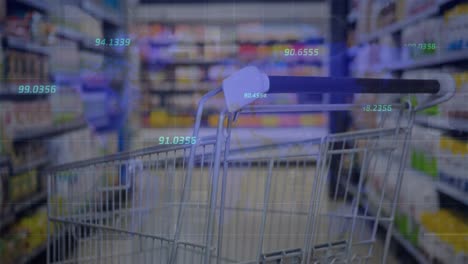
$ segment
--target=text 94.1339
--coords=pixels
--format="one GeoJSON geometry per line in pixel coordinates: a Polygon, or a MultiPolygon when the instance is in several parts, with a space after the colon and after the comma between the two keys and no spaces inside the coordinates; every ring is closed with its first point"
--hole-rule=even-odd
{"type": "Polygon", "coordinates": [[[131,39],[129,38],[117,38],[101,39],[97,38],[95,42],[95,45],[98,46],[129,46],[131,43],[131,39]]]}

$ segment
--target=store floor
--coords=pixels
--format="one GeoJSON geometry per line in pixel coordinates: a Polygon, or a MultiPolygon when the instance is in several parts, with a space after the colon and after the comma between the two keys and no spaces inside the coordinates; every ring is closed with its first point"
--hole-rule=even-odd
{"type": "MultiPolygon", "coordinates": [[[[248,166],[233,166],[226,176],[225,209],[223,224],[221,252],[221,263],[232,263],[258,259],[258,249],[262,248],[264,253],[282,252],[286,250],[294,251],[303,247],[307,225],[306,221],[309,208],[311,194],[317,192],[322,194],[315,197],[313,204],[318,206],[314,245],[331,242],[349,241],[352,219],[341,217],[350,213],[350,206],[343,203],[331,201],[328,197],[326,184],[314,190],[315,167],[295,160],[284,166],[272,167],[271,179],[267,178],[269,167],[253,163],[248,166]],[[262,214],[267,197],[268,212],[265,219],[262,214]],[[262,246],[259,239],[262,232],[262,222],[264,237],[262,246]],[[270,185],[270,193],[265,191],[270,185]]],[[[94,230],[94,235],[87,237],[78,243],[77,255],[78,259],[100,259],[98,263],[166,263],[170,256],[171,248],[169,243],[156,237],[172,237],[177,223],[176,218],[178,211],[184,170],[176,169],[163,172],[151,171],[141,174],[135,178],[135,193],[129,204],[130,210],[126,213],[113,214],[111,221],[103,222],[102,226],[111,226],[133,232],[126,234],[94,230]]],[[[177,256],[177,263],[197,263],[202,260],[204,235],[207,223],[207,212],[206,208],[209,188],[209,175],[206,168],[196,168],[193,175],[189,202],[187,203],[182,223],[182,228],[177,256]]],[[[368,223],[356,221],[353,238],[352,254],[367,255],[370,245],[371,228],[368,223]]],[[[377,239],[372,248],[372,256],[382,256],[383,242],[377,239]]],[[[340,257],[345,246],[339,243],[333,250],[327,252],[340,257]]],[[[219,206],[216,212],[214,226],[219,224],[219,206]]],[[[390,255],[387,264],[399,263],[390,255]]],[[[373,259],[367,263],[380,263],[380,257],[373,259]]],[[[212,241],[219,241],[217,231],[212,241]]],[[[295,263],[293,256],[285,263],[295,263]]]]}

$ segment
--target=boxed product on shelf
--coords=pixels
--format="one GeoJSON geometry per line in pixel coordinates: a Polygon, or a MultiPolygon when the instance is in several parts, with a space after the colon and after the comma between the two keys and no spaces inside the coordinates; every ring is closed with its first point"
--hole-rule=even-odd
{"type": "Polygon", "coordinates": [[[79,6],[73,5],[69,5],[65,4],[61,6],[61,10],[57,10],[57,12],[61,12],[62,15],[58,16],[51,16],[51,18],[54,23],[69,29],[76,30],[76,31],[84,33],[86,31],[82,31],[81,23],[82,19],[86,13],[79,6]]]}
{"type": "Polygon", "coordinates": [[[443,32],[444,48],[449,51],[454,51],[466,49],[468,48],[468,10],[468,3],[460,3],[451,9],[446,11],[444,14],[445,24],[443,32]]]}
{"type": "Polygon", "coordinates": [[[2,125],[3,123],[4,128],[8,136],[13,136],[14,131],[21,130],[32,129],[38,127],[50,126],[52,123],[52,118],[50,106],[48,100],[34,100],[36,101],[22,102],[12,102],[2,103],[2,111],[4,112],[2,125]]]}
{"type": "Polygon", "coordinates": [[[440,149],[440,154],[438,158],[439,174],[440,181],[445,183],[462,192],[466,193],[468,196],[468,177],[466,172],[468,168],[466,161],[468,157],[468,143],[466,140],[454,138],[446,135],[441,136],[439,143],[440,149]]]}
{"type": "Polygon", "coordinates": [[[443,24],[443,19],[439,18],[429,18],[413,26],[405,28],[402,32],[402,53],[401,60],[405,61],[413,59],[417,59],[421,57],[434,55],[440,53],[442,48],[443,48],[441,35],[440,32],[443,32],[444,25],[443,24]]]}
{"type": "Polygon", "coordinates": [[[103,33],[102,21],[85,12],[81,11],[80,12],[72,14],[71,15],[72,17],[76,17],[80,20],[77,21],[79,25],[80,32],[82,32],[86,37],[93,38],[103,38],[104,34],[103,33]]]}
{"type": "Polygon", "coordinates": [[[7,203],[7,186],[6,182],[9,175],[9,167],[4,164],[0,166],[0,218],[4,219],[4,217],[8,212],[8,207],[12,204],[7,203]]]}
{"type": "Polygon", "coordinates": [[[78,42],[64,39],[58,39],[55,44],[51,49],[54,51],[50,53],[49,59],[50,67],[50,71],[54,73],[67,73],[69,72],[74,73],[78,73],[80,68],[80,55],[78,42]]]}
{"type": "Polygon", "coordinates": [[[373,1],[372,13],[372,17],[375,17],[371,24],[371,28],[374,30],[381,28],[394,23],[398,20],[397,13],[397,5],[403,1],[397,1],[393,0],[387,1],[375,0],[377,1],[373,1]]]}
{"type": "Polygon", "coordinates": [[[43,160],[47,158],[47,150],[45,146],[42,141],[19,141],[21,142],[16,142],[13,149],[10,157],[13,168],[15,168],[23,166],[43,160]]]}
{"type": "Polygon", "coordinates": [[[185,44],[181,45],[174,45],[169,47],[162,52],[162,54],[167,53],[168,57],[168,61],[176,60],[180,59],[181,60],[195,60],[201,58],[202,52],[201,53],[201,48],[195,45],[188,45],[185,44]]]}
{"type": "Polygon", "coordinates": [[[13,50],[8,50],[4,52],[5,54],[5,66],[6,79],[9,83],[16,84],[35,84],[48,81],[49,75],[48,58],[35,54],[13,50]]]}
{"type": "Polygon", "coordinates": [[[51,165],[57,165],[71,162],[75,161],[88,159],[99,156],[101,153],[99,139],[91,130],[87,129],[83,129],[65,134],[54,138],[48,141],[48,151],[51,163],[51,165]]]}
{"type": "Polygon", "coordinates": [[[38,187],[38,175],[36,170],[32,170],[27,172],[12,176],[8,180],[8,201],[15,202],[19,201],[26,198],[30,196],[37,191],[38,187]]]}
{"type": "Polygon", "coordinates": [[[0,22],[2,22],[3,23],[6,17],[6,0],[0,0],[0,22]]]}
{"type": "Polygon", "coordinates": [[[92,72],[101,70],[104,64],[104,55],[92,52],[85,51],[81,51],[79,52],[80,60],[80,68],[82,71],[87,70],[92,72]]]}
{"type": "Polygon", "coordinates": [[[442,106],[445,112],[450,121],[450,119],[460,120],[462,122],[468,122],[468,110],[466,106],[467,102],[468,90],[468,71],[464,71],[462,72],[457,72],[452,74],[456,82],[456,93],[454,97],[450,101],[442,106]]]}
{"type": "Polygon", "coordinates": [[[422,215],[421,220],[422,225],[419,234],[420,247],[429,255],[431,259],[438,259],[436,260],[443,263],[458,264],[467,263],[468,259],[468,226],[466,217],[447,210],[442,210],[434,212],[429,212],[422,215]]]}
{"type": "Polygon", "coordinates": [[[275,41],[279,42],[286,41],[297,41],[311,39],[316,38],[321,36],[320,30],[313,26],[308,24],[274,24],[252,23],[246,24],[241,24],[237,26],[237,40],[241,42],[254,42],[275,41]]]}
{"type": "Polygon", "coordinates": [[[202,67],[198,66],[179,66],[175,68],[175,79],[177,83],[187,84],[188,83],[197,83],[204,79],[205,75],[205,71],[202,67]]]}
{"type": "Polygon", "coordinates": [[[437,5],[439,1],[435,0],[407,0],[403,1],[400,1],[405,3],[405,7],[406,11],[405,13],[406,17],[409,17],[425,11],[437,5]]]}
{"type": "Polygon", "coordinates": [[[410,163],[411,167],[429,176],[436,177],[438,176],[437,155],[439,152],[439,146],[435,144],[430,144],[430,142],[438,142],[441,134],[436,131],[429,131],[425,128],[413,127],[412,133],[413,135],[413,140],[411,141],[410,154],[410,163]]]}
{"type": "Polygon", "coordinates": [[[49,37],[52,32],[52,26],[45,20],[43,15],[36,11],[29,11],[23,12],[19,11],[21,12],[17,12],[12,16],[8,16],[5,23],[5,31],[6,35],[16,37],[29,42],[38,44],[43,45],[47,45],[49,42],[49,37]]]}
{"type": "Polygon", "coordinates": [[[176,41],[189,43],[202,42],[204,41],[205,31],[205,27],[200,25],[196,25],[180,24],[181,25],[176,25],[174,28],[174,36],[176,41]]]}
{"type": "Polygon", "coordinates": [[[19,260],[45,244],[47,240],[47,210],[43,207],[32,214],[23,217],[11,228],[7,231],[7,235],[1,238],[0,239],[0,259],[2,259],[2,263],[8,264],[13,263],[18,263],[19,260]]]}
{"type": "Polygon", "coordinates": [[[156,70],[158,69],[152,70],[148,69],[148,70],[143,71],[143,80],[144,82],[148,82],[149,85],[148,90],[166,90],[159,84],[161,84],[167,81],[169,77],[168,71],[164,70],[156,70]]]}
{"type": "Polygon", "coordinates": [[[58,85],[57,92],[49,97],[49,101],[51,106],[51,111],[53,118],[54,123],[64,123],[82,118],[84,112],[83,105],[79,91],[80,88],[79,85],[67,85],[58,85]]]}
{"type": "Polygon", "coordinates": [[[240,48],[236,45],[230,44],[223,44],[219,45],[204,45],[203,50],[203,55],[204,59],[209,60],[214,60],[223,59],[231,57],[235,57],[235,56],[238,52],[238,48],[240,48]]]}

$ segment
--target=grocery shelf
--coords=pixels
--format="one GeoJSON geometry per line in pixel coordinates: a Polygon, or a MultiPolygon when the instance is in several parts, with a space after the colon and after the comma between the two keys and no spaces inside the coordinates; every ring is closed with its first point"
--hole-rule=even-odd
{"type": "Polygon", "coordinates": [[[415,123],[419,125],[431,128],[439,129],[444,130],[460,130],[466,132],[468,132],[468,122],[463,120],[459,120],[452,118],[449,120],[446,118],[444,118],[436,116],[428,116],[418,115],[415,119],[415,123]]]}
{"type": "Polygon", "coordinates": [[[82,33],[77,31],[76,30],[61,26],[58,26],[56,30],[56,34],[64,38],[71,40],[78,41],[82,41],[84,37],[82,33]]]}
{"type": "Polygon", "coordinates": [[[446,183],[442,182],[437,182],[436,184],[436,188],[439,192],[444,194],[456,200],[461,202],[466,205],[468,205],[468,193],[458,190],[454,187],[453,187],[446,183]]]}
{"type": "Polygon", "coordinates": [[[248,41],[236,40],[238,41],[234,42],[240,45],[290,45],[302,44],[317,45],[324,44],[325,40],[323,37],[315,37],[317,38],[313,38],[298,40],[293,39],[287,40],[277,40],[257,41],[248,41]]]}
{"type": "Polygon", "coordinates": [[[164,83],[157,84],[145,83],[146,89],[152,93],[188,93],[205,92],[215,88],[220,85],[214,82],[202,82],[194,84],[183,84],[167,82],[162,82],[164,83]]]}
{"type": "MultiPolygon", "coordinates": [[[[429,264],[430,262],[422,252],[405,238],[394,228],[392,228],[392,232],[391,234],[393,239],[413,257],[419,264],[429,264]]],[[[368,214],[375,215],[376,211],[374,207],[375,202],[368,198],[361,199],[361,206],[368,209],[367,212],[368,214]]],[[[379,226],[384,229],[389,230],[387,224],[379,221],[379,226]]]]}
{"type": "Polygon", "coordinates": [[[9,163],[9,158],[6,156],[4,156],[0,155],[0,167],[9,163]]]}
{"type": "Polygon", "coordinates": [[[208,60],[201,58],[197,58],[199,59],[178,59],[170,61],[168,61],[168,64],[179,65],[195,65],[193,64],[202,65],[206,65],[219,64],[224,62],[225,60],[226,59],[220,60],[208,60]]]}
{"type": "Polygon", "coordinates": [[[49,161],[50,160],[46,157],[42,157],[40,158],[35,160],[21,166],[17,167],[13,167],[13,175],[19,174],[30,171],[31,170],[40,166],[42,166],[48,163],[49,161]]]}
{"type": "Polygon", "coordinates": [[[46,201],[47,195],[48,194],[44,191],[36,194],[30,197],[30,198],[23,202],[19,202],[15,203],[14,210],[14,214],[17,216],[22,213],[36,206],[37,205],[42,204],[46,201]]]}
{"type": "Polygon", "coordinates": [[[385,68],[392,71],[407,70],[417,68],[437,66],[442,64],[458,62],[464,61],[468,60],[468,49],[464,49],[466,50],[447,52],[430,56],[412,61],[406,62],[395,63],[394,65],[385,66],[385,68]]]}
{"type": "Polygon", "coordinates": [[[6,227],[13,223],[14,223],[18,216],[28,210],[37,206],[38,205],[45,203],[47,197],[47,193],[45,192],[41,192],[33,195],[28,199],[26,201],[15,203],[15,205],[12,209],[11,212],[1,216],[0,221],[0,230],[1,230],[6,227]]]}
{"type": "Polygon", "coordinates": [[[13,140],[16,141],[36,139],[41,138],[54,136],[59,135],[64,133],[82,128],[87,127],[86,121],[82,119],[79,119],[62,124],[55,125],[37,128],[25,129],[16,131],[13,135],[13,140]]]}
{"type": "Polygon", "coordinates": [[[0,221],[0,232],[4,228],[12,224],[16,218],[15,217],[14,215],[10,214],[6,215],[0,215],[1,216],[0,221]]]}
{"type": "Polygon", "coordinates": [[[7,38],[6,36],[6,43],[8,47],[16,49],[23,50],[28,52],[41,54],[44,55],[49,55],[49,51],[48,51],[47,47],[38,44],[32,43],[29,42],[20,38],[8,36],[7,38]]]}
{"type": "Polygon", "coordinates": [[[16,0],[16,2],[20,3],[33,8],[48,12],[49,10],[50,12],[50,6],[46,1],[30,0],[16,0]]]}
{"type": "Polygon", "coordinates": [[[116,11],[112,11],[105,8],[89,0],[83,0],[81,4],[82,9],[86,11],[97,18],[101,19],[110,24],[112,24],[116,26],[122,26],[124,22],[120,19],[119,15],[116,11]]]}
{"type": "Polygon", "coordinates": [[[38,256],[46,251],[47,247],[47,241],[44,242],[44,243],[36,248],[31,252],[21,257],[17,263],[24,264],[29,263],[33,260],[38,256]]]}
{"type": "Polygon", "coordinates": [[[408,26],[424,19],[438,13],[439,9],[439,5],[434,5],[434,6],[418,14],[410,16],[410,17],[401,21],[394,23],[376,31],[362,36],[359,41],[361,44],[369,42],[377,39],[384,36],[400,31],[408,26]]]}
{"type": "MultiPolygon", "coordinates": [[[[429,264],[430,262],[423,253],[406,239],[394,228],[392,228],[392,237],[401,247],[405,249],[407,253],[411,255],[419,264],[429,264]]],[[[360,202],[360,206],[367,209],[367,214],[375,216],[377,210],[375,207],[376,202],[372,201],[365,190],[361,196],[360,202]]],[[[357,186],[353,185],[349,185],[348,191],[354,196],[357,194],[357,186]]],[[[386,222],[379,221],[379,227],[385,229],[387,232],[388,226],[386,222]]],[[[345,183],[342,182],[341,185],[345,186],[345,183]]]]}

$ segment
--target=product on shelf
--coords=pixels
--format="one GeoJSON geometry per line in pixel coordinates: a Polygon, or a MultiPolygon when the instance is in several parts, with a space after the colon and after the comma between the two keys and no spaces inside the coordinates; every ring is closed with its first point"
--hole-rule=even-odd
{"type": "Polygon", "coordinates": [[[16,168],[30,164],[47,158],[47,150],[45,145],[40,141],[22,141],[15,143],[14,148],[12,152],[10,157],[13,168],[16,168]]]}
{"type": "Polygon", "coordinates": [[[0,22],[2,22],[3,23],[6,17],[6,0],[0,0],[0,22]]]}
{"type": "Polygon", "coordinates": [[[7,235],[1,238],[0,239],[0,258],[4,264],[18,263],[18,260],[26,256],[45,244],[47,240],[47,212],[45,208],[41,208],[31,215],[22,217],[14,226],[7,231],[7,235]]]}
{"type": "Polygon", "coordinates": [[[12,202],[21,200],[26,198],[37,191],[38,187],[38,176],[36,170],[32,170],[18,175],[12,176],[8,179],[9,192],[8,190],[9,197],[8,200],[12,202]]]}
{"type": "Polygon", "coordinates": [[[49,59],[50,67],[50,71],[54,73],[78,73],[80,68],[80,55],[78,43],[74,41],[63,39],[59,39],[52,48],[54,50],[50,54],[49,59]]]}
{"type": "Polygon", "coordinates": [[[18,102],[12,102],[2,103],[2,111],[4,112],[3,119],[2,123],[6,132],[10,137],[14,136],[14,132],[18,130],[22,130],[31,129],[39,127],[43,127],[52,125],[52,117],[49,100],[34,100],[36,101],[18,102]]]}
{"type": "Polygon", "coordinates": [[[51,107],[51,115],[52,113],[54,123],[59,124],[68,122],[82,118],[84,113],[83,104],[79,92],[80,87],[77,85],[59,85],[56,93],[52,96],[50,96],[49,100],[51,107]]]}
{"type": "Polygon", "coordinates": [[[447,103],[443,105],[444,109],[446,112],[447,117],[450,123],[451,118],[455,120],[460,120],[460,122],[468,122],[468,110],[467,105],[468,97],[467,99],[468,93],[468,70],[463,72],[458,72],[453,74],[454,80],[455,78],[457,88],[455,96],[447,103]]]}
{"type": "Polygon", "coordinates": [[[405,28],[402,32],[402,48],[401,46],[402,51],[401,60],[405,61],[415,59],[426,56],[430,56],[439,53],[443,47],[440,32],[443,32],[443,20],[440,18],[429,18],[415,25],[405,28]]]}
{"type": "Polygon", "coordinates": [[[466,161],[468,157],[468,142],[464,140],[451,137],[443,135],[440,139],[440,143],[439,143],[441,154],[438,159],[439,169],[440,167],[439,175],[440,181],[441,181],[464,193],[468,194],[468,176],[466,172],[468,168],[466,161]]]}
{"type": "Polygon", "coordinates": [[[6,20],[5,27],[5,31],[6,35],[16,37],[24,40],[30,42],[42,45],[47,45],[49,42],[49,37],[52,33],[52,27],[50,23],[46,22],[42,14],[36,11],[28,11],[24,12],[18,11],[20,12],[16,12],[14,16],[8,16],[6,20]]]}
{"type": "Polygon", "coordinates": [[[48,141],[48,149],[51,165],[56,165],[94,158],[103,155],[117,152],[117,141],[114,134],[110,133],[102,135],[97,134],[86,128],[68,133],[54,138],[48,141]]]}
{"type": "Polygon", "coordinates": [[[32,53],[22,52],[14,50],[8,50],[4,52],[5,56],[5,65],[6,79],[9,83],[14,84],[42,84],[48,81],[49,77],[49,73],[48,60],[46,57],[32,53]]]}
{"type": "Polygon", "coordinates": [[[442,263],[459,264],[467,263],[468,259],[468,226],[466,217],[447,210],[438,210],[440,211],[424,213],[421,218],[422,227],[419,233],[420,246],[432,259],[436,259],[442,263]]]}
{"type": "Polygon", "coordinates": [[[192,83],[197,83],[201,81],[205,76],[205,71],[202,67],[198,66],[180,66],[175,68],[175,78],[177,83],[187,84],[192,83]]]}
{"type": "Polygon", "coordinates": [[[445,25],[443,32],[444,48],[450,51],[454,51],[466,49],[468,48],[467,42],[468,40],[468,3],[461,3],[444,13],[445,25]]]}
{"type": "Polygon", "coordinates": [[[241,24],[237,26],[237,40],[241,42],[253,42],[276,41],[280,42],[283,41],[295,41],[306,40],[321,37],[320,30],[313,26],[308,24],[292,24],[288,25],[253,23],[247,24],[241,24]]]}
{"type": "Polygon", "coordinates": [[[203,50],[203,57],[207,60],[218,60],[233,57],[238,53],[238,47],[237,45],[225,44],[215,45],[209,44],[211,45],[204,45],[203,50]]]}
{"type": "Polygon", "coordinates": [[[437,153],[439,153],[439,149],[438,145],[430,143],[439,141],[440,136],[436,132],[438,131],[433,131],[432,130],[430,134],[426,128],[413,127],[412,134],[413,132],[413,140],[411,141],[410,156],[410,161],[411,167],[429,176],[436,177],[438,176],[437,153]]]}
{"type": "Polygon", "coordinates": [[[104,55],[92,52],[82,51],[80,51],[80,69],[83,71],[88,71],[93,72],[100,71],[102,68],[104,64],[104,55]]]}
{"type": "Polygon", "coordinates": [[[7,208],[9,204],[7,202],[6,204],[7,196],[7,189],[6,180],[9,174],[9,170],[8,166],[2,165],[0,165],[0,218],[4,218],[3,214],[7,214],[7,208]]]}

